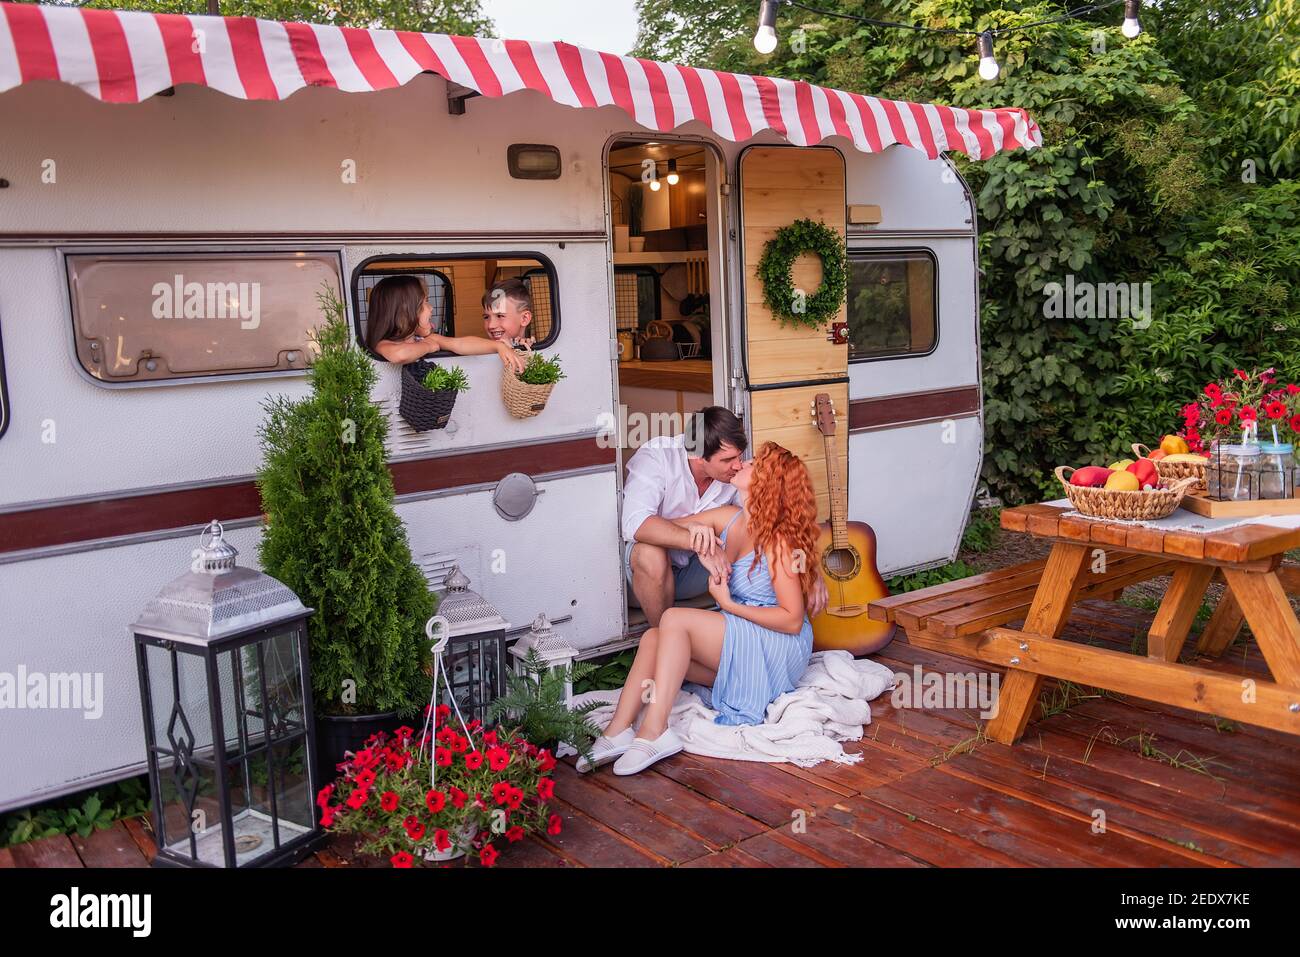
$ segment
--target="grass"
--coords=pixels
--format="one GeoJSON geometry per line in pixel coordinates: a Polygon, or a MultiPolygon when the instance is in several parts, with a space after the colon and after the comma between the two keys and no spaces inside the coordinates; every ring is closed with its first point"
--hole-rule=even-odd
{"type": "Polygon", "coordinates": [[[1061,680],[1039,699],[1039,704],[1044,719],[1067,711],[1082,701],[1106,697],[1106,692],[1101,689],[1080,685],[1070,681],[1061,680]]]}
{"type": "Polygon", "coordinates": [[[968,753],[974,750],[980,745],[989,741],[982,725],[969,737],[958,742],[945,752],[941,752],[932,757],[929,762],[931,767],[936,767],[962,754],[968,753]]]}
{"type": "MultiPolygon", "coordinates": [[[[959,558],[954,561],[943,565],[890,579],[887,584],[891,594],[901,594],[969,577],[978,573],[980,569],[959,558]]],[[[1000,507],[976,508],[971,512],[961,541],[960,552],[980,554],[989,552],[996,546],[1000,532],[1000,507]]]]}

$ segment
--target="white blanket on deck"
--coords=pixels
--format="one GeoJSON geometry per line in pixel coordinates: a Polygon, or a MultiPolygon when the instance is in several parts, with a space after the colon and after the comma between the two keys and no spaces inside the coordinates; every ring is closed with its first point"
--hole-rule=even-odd
{"type": "MultiPolygon", "coordinates": [[[[827,761],[846,764],[861,762],[861,754],[845,754],[840,742],[860,739],[871,718],[869,702],[894,686],[895,675],[888,667],[866,659],[855,660],[846,650],[814,653],[795,690],[780,696],[768,706],[764,724],[732,726],[713,723],[718,714],[690,691],[680,690],[671,712],[669,725],[683,739],[686,752],[719,758],[766,762],[790,762],[805,768],[827,761]]],[[[572,703],[603,702],[590,715],[592,722],[603,729],[612,718],[621,691],[596,691],[574,696],[572,703]]]]}

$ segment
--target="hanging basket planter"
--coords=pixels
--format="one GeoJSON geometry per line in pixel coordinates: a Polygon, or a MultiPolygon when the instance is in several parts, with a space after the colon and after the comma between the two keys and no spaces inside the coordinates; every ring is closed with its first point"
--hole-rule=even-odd
{"type": "Polygon", "coordinates": [[[501,384],[503,402],[511,416],[521,419],[535,416],[544,409],[554,386],[558,380],[565,377],[559,366],[559,357],[545,358],[539,353],[534,353],[530,347],[525,347],[527,365],[523,373],[517,374],[508,367],[504,369],[501,384]]]}
{"type": "Polygon", "coordinates": [[[757,268],[758,275],[763,284],[765,305],[782,324],[815,328],[823,327],[835,318],[845,300],[847,288],[847,253],[844,239],[833,229],[824,223],[801,219],[777,230],[773,238],[767,242],[757,268]],[[818,289],[810,294],[795,288],[792,273],[794,261],[803,253],[813,253],[821,259],[822,281],[818,289]]]}
{"type": "Polygon", "coordinates": [[[446,428],[459,391],[466,389],[463,371],[458,368],[448,370],[461,386],[432,390],[423,383],[429,373],[438,367],[432,360],[422,359],[403,366],[401,376],[401,395],[398,414],[417,432],[446,428]]]}

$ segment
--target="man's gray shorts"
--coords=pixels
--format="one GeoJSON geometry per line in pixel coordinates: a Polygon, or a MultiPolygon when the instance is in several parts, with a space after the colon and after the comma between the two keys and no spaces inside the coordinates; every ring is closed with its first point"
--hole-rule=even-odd
{"type": "MultiPolygon", "coordinates": [[[[679,601],[697,597],[708,592],[709,574],[700,561],[697,555],[693,553],[687,565],[679,567],[673,564],[674,588],[675,600],[679,601]]],[[[631,552],[635,542],[626,542],[624,553],[625,577],[630,586],[632,580],[631,552]]],[[[634,607],[641,607],[630,587],[628,593],[629,603],[634,607]]]]}

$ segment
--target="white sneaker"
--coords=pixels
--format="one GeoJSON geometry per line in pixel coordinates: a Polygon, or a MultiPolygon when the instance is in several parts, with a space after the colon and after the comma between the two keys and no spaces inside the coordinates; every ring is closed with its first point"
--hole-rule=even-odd
{"type": "Polygon", "coordinates": [[[624,776],[638,773],[658,761],[682,751],[684,747],[682,740],[671,728],[667,728],[660,736],[652,741],[637,736],[624,753],[616,762],[613,769],[615,775],[624,776]]]}
{"type": "Polygon", "coordinates": [[[612,739],[602,734],[592,745],[592,761],[588,762],[586,758],[580,756],[574,766],[579,773],[585,773],[614,760],[624,754],[634,741],[635,733],[633,727],[629,727],[612,739]]]}

